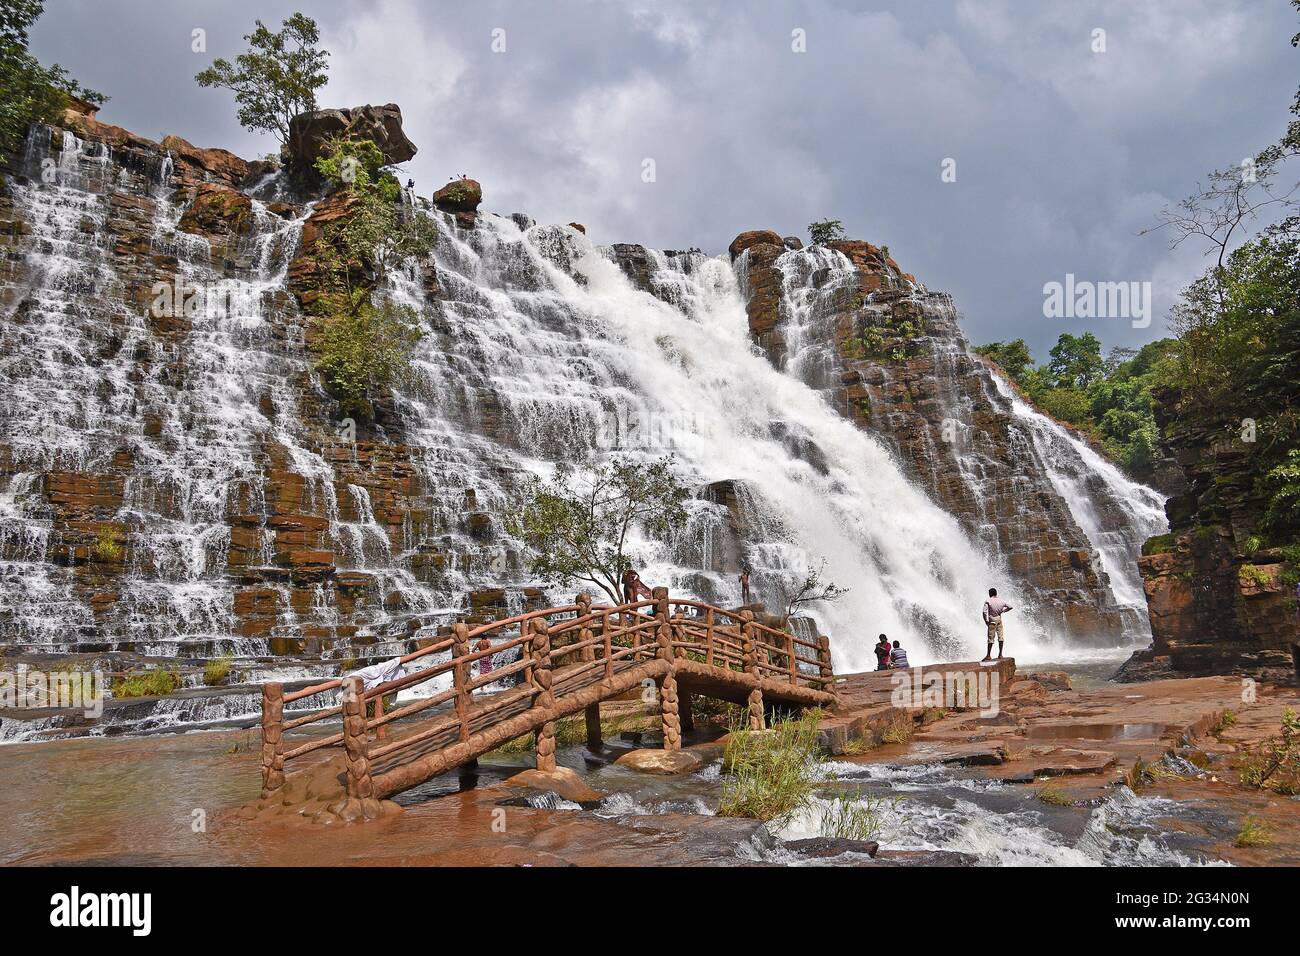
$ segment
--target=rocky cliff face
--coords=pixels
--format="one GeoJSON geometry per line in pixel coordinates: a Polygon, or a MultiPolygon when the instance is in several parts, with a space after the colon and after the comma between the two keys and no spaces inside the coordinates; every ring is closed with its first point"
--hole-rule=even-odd
{"type": "Polygon", "coordinates": [[[888,443],[907,472],[1004,562],[1013,582],[992,582],[1045,612],[1055,629],[1086,641],[1112,645],[1145,631],[1132,562],[1144,537],[1160,525],[1159,496],[1101,468],[1078,439],[1032,412],[968,349],[950,297],[927,291],[880,247],[851,240],[803,251],[771,231],[742,232],[729,248],[743,275],[750,332],[774,365],[785,368],[818,389],[847,416],[888,443]]]}
{"type": "Polygon", "coordinates": [[[671,546],[634,543],[644,577],[723,603],[739,601],[736,571],[750,564],[757,597],[774,602],[817,555],[852,593],[819,624],[836,639],[840,667],[870,667],[869,648],[857,646],[861,620],[913,641],[914,656],[967,654],[977,646],[980,593],[1009,567],[1030,599],[1023,632],[1113,641],[1128,613],[1106,554],[1124,552],[1142,517],[1112,509],[1113,481],[1024,409],[965,350],[950,301],[926,291],[866,242],[809,249],[770,233],[745,234],[724,258],[622,245],[596,250],[581,229],[477,213],[479,184],[461,179],[429,201],[405,197],[435,220],[441,238],[434,258],[394,277],[385,294],[417,309],[427,328],[411,383],[377,403],[373,423],[343,420],[313,368],[313,241],[348,209],[336,197],[304,196],[272,168],[170,137],[158,144],[78,112],[37,131],[6,171],[0,206],[0,387],[10,399],[0,413],[0,642],[17,653],[118,652],[199,659],[225,653],[273,662],[286,655],[313,667],[410,648],[457,616],[484,618],[548,599],[502,526],[500,511],[518,475],[616,446],[651,455],[673,450],[698,491],[689,526],[671,546]],[[844,418],[886,441],[889,455],[844,418]]]}
{"type": "Polygon", "coordinates": [[[1234,674],[1274,681],[1292,680],[1300,667],[1300,617],[1294,585],[1284,584],[1286,564],[1280,549],[1259,549],[1252,538],[1266,503],[1257,496],[1251,466],[1252,445],[1244,440],[1241,421],[1208,419],[1203,409],[1187,406],[1175,392],[1159,394],[1156,414],[1161,427],[1163,450],[1177,461],[1186,479],[1186,490],[1168,499],[1169,533],[1149,540],[1138,563],[1148,602],[1153,641],[1151,648],[1137,653],[1120,672],[1127,679],[1234,674]]]}

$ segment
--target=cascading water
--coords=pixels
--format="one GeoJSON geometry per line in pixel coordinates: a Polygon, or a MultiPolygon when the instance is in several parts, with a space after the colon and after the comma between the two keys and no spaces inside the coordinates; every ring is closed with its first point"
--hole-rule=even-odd
{"type": "Polygon", "coordinates": [[[1129,627],[1125,630],[1135,641],[1144,643],[1150,636],[1145,596],[1136,561],[1145,540],[1168,529],[1163,496],[1156,490],[1125,477],[1119,469],[1062,426],[1028,406],[998,374],[991,376],[1000,394],[1010,402],[1014,415],[1026,425],[1056,490],[1066,502],[1076,522],[1085,532],[1109,581],[1110,589],[1121,608],[1127,612],[1129,627]]]}
{"type": "Polygon", "coordinates": [[[1149,639],[1144,598],[1135,563],[1144,539],[1165,527],[1160,493],[1129,480],[1082,441],[1023,402],[997,374],[969,352],[949,296],[924,291],[905,277],[901,291],[861,293],[861,275],[843,252],[818,246],[782,253],[773,263],[782,276],[780,343],[775,359],[788,372],[842,406],[845,380],[865,381],[870,408],[863,425],[890,441],[907,472],[922,483],[992,555],[998,568],[1010,566],[1020,583],[1017,605],[1041,604],[1040,622],[1050,631],[1064,630],[1096,645],[1149,639]],[[863,318],[872,335],[900,334],[895,344],[856,338],[850,327],[863,318]],[[871,346],[878,352],[869,363],[854,362],[871,346]]]}
{"type": "MultiPolygon", "coordinates": [[[[521,228],[510,220],[488,217],[468,236],[443,231],[437,271],[448,291],[438,310],[439,334],[421,354],[425,375],[409,400],[426,446],[465,443],[464,420],[486,421],[490,404],[496,448],[491,463],[514,454],[517,465],[543,474],[558,456],[583,459],[611,429],[608,422],[631,410],[662,443],[628,450],[649,456],[670,447],[689,481],[701,486],[728,480],[745,486],[760,526],[777,535],[748,542],[759,589],[790,581],[825,558],[828,578],[851,590],[842,600],[813,612],[832,639],[838,666],[850,669],[869,666],[869,637],[882,631],[918,643],[916,659],[974,652],[980,642],[977,595],[997,573],[988,555],[904,476],[884,446],[839,415],[816,390],[771,366],[751,345],[736,274],[726,261],[701,255],[653,256],[655,288],[676,289],[672,304],[635,288],[619,268],[576,231],[555,227],[521,228]]],[[[736,603],[741,595],[734,574],[681,563],[680,550],[637,540],[633,546],[645,580],[681,591],[705,578],[722,599],[736,603]]],[[[466,454],[457,465],[474,473],[475,489],[484,492],[484,469],[466,454]]],[[[488,480],[488,500],[504,497],[504,488],[488,480]]]]}
{"type": "MultiPolygon", "coordinates": [[[[440,238],[433,261],[393,277],[381,294],[419,310],[429,333],[417,348],[414,379],[391,397],[396,417],[378,437],[391,467],[326,441],[335,432],[286,278],[311,205],[292,211],[252,198],[249,229],[217,251],[209,238],[179,228],[187,204],[165,153],[146,171],[68,133],[54,150],[42,129],[32,136],[22,178],[10,184],[17,217],[31,229],[4,301],[22,304],[0,323],[0,384],[13,399],[0,416],[7,457],[0,493],[0,640],[19,649],[59,652],[108,647],[172,657],[277,656],[275,639],[328,634],[336,643],[323,656],[384,656],[410,644],[406,622],[444,624],[483,589],[501,588],[506,607],[519,608],[531,586],[520,545],[505,533],[499,516],[519,477],[611,451],[649,458],[672,451],[685,478],[700,490],[687,527],[668,545],[634,538],[631,551],[646,581],[722,603],[739,603],[738,563],[749,562],[756,596],[776,608],[808,570],[826,562],[825,578],[850,589],[840,601],[812,609],[842,671],[872,666],[869,644],[880,631],[905,641],[916,663],[982,651],[978,604],[989,581],[1006,578],[1003,558],[978,529],[965,528],[906,474],[890,447],[840,414],[823,388],[836,377],[819,291],[835,293],[850,273],[841,255],[820,248],[790,254],[784,291],[788,360],[776,369],[750,341],[740,271],[723,257],[647,252],[648,292],[625,275],[613,250],[595,247],[577,230],[485,215],[469,231],[433,211],[440,238]],[[78,542],[107,524],[123,528],[127,555],[119,576],[98,586],[76,576],[78,542]],[[63,473],[107,489],[92,518],[70,523],[51,506],[50,491],[63,473]],[[319,528],[329,572],[305,581],[291,575],[277,553],[281,541],[319,528]],[[161,276],[177,290],[202,289],[198,307],[160,318],[137,305],[161,276]],[[241,600],[275,623],[246,630],[241,600]],[[298,491],[287,516],[268,496],[284,496],[287,477],[298,491]],[[386,467],[408,470],[395,505],[386,467]],[[145,248],[121,242],[134,214],[145,248]],[[342,603],[344,585],[375,596],[342,603]]],[[[1084,449],[1060,467],[1063,489],[1082,501],[1098,482],[1120,494],[1115,472],[1084,449]]],[[[1133,581],[1110,567],[1145,533],[1090,514],[1081,502],[1078,521],[1111,545],[1097,547],[1113,580],[1133,581]]],[[[1029,608],[1017,620],[1018,655],[1051,638],[1051,625],[1029,608]]],[[[1045,449],[1074,446],[1017,408],[1045,449]]],[[[265,179],[256,190],[280,197],[281,183],[265,179]]]]}

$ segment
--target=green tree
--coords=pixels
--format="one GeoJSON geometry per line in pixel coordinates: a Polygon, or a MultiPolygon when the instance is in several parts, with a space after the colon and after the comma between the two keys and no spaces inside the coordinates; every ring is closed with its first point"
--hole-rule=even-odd
{"type": "Polygon", "coordinates": [[[533,476],[525,481],[506,513],[506,529],[529,547],[533,555],[529,562],[531,572],[559,587],[576,580],[599,587],[615,604],[621,603],[620,587],[622,573],[631,565],[625,551],[629,533],[637,527],[650,538],[666,539],[688,519],[685,504],[691,493],[676,477],[674,460],[670,456],[648,463],[628,457],[615,458],[583,473],[562,463],[549,481],[533,476]]]}
{"type": "Polygon", "coordinates": [[[1022,337],[1009,342],[996,342],[974,348],[975,352],[991,359],[1014,381],[1019,382],[1033,363],[1032,356],[1022,337]]]}
{"type": "Polygon", "coordinates": [[[373,415],[373,396],[410,379],[412,351],[424,335],[415,309],[386,302],[375,305],[366,300],[355,309],[343,310],[330,315],[323,323],[318,367],[326,376],[345,414],[368,418],[373,415]]]}
{"type": "Polygon", "coordinates": [[[382,168],[382,155],[374,142],[347,140],[327,145],[328,153],[316,161],[316,167],[348,205],[347,214],[330,223],[312,250],[325,288],[333,296],[342,296],[344,308],[354,309],[369,298],[372,288],[381,287],[393,271],[431,256],[437,242],[436,227],[428,215],[399,203],[400,188],[391,173],[382,168]]]}
{"type": "Polygon", "coordinates": [[[836,219],[829,219],[811,223],[808,227],[808,231],[811,243],[817,245],[825,245],[831,242],[844,240],[846,236],[842,222],[836,219]]]}
{"type": "Polygon", "coordinates": [[[43,13],[42,0],[0,0],[0,91],[0,152],[10,156],[20,147],[32,123],[54,121],[68,104],[69,97],[77,97],[91,103],[102,104],[108,98],[97,91],[83,87],[57,64],[45,68],[28,51],[29,29],[43,13]]]}
{"type": "Polygon", "coordinates": [[[283,144],[288,141],[290,120],[296,115],[316,108],[315,92],[327,82],[328,52],[318,48],[319,34],[316,22],[304,14],[297,12],[282,22],[282,29],[274,33],[259,20],[255,20],[255,31],[243,37],[250,49],[236,57],[234,64],[220,57],[194,77],[200,86],[233,90],[239,108],[239,122],[247,129],[257,132],[272,132],[283,144]]]}
{"type": "Polygon", "coordinates": [[[1062,333],[1058,338],[1058,342],[1050,351],[1047,369],[1059,386],[1086,388],[1100,376],[1103,370],[1103,363],[1101,355],[1101,343],[1093,333],[1087,332],[1077,337],[1069,333],[1062,333]]]}

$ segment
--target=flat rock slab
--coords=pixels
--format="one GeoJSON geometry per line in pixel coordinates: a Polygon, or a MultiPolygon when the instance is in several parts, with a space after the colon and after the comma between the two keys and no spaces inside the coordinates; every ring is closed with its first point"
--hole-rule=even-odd
{"type": "Polygon", "coordinates": [[[504,785],[515,788],[526,788],[544,792],[554,792],[562,798],[580,804],[592,804],[601,802],[604,795],[588,786],[576,772],[568,768],[560,767],[553,771],[547,772],[531,768],[504,780],[504,785]]]}
{"type": "Polygon", "coordinates": [[[782,847],[806,857],[821,859],[835,857],[847,853],[857,853],[872,857],[876,856],[879,846],[877,842],[838,838],[814,837],[783,842],[782,847]]]}
{"type": "Polygon", "coordinates": [[[1109,751],[1051,747],[1030,747],[1013,753],[1012,757],[989,771],[988,777],[1009,782],[1026,782],[1038,777],[1099,773],[1116,763],[1116,755],[1109,751]]]}
{"type": "Polygon", "coordinates": [[[640,749],[628,752],[617,759],[616,764],[639,772],[663,775],[675,775],[695,771],[704,766],[705,762],[699,755],[689,750],[668,751],[656,749],[640,749]]]}

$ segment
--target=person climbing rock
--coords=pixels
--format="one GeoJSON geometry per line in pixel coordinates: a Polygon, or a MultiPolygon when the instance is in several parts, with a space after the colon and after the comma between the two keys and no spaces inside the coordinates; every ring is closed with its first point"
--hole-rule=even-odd
{"type": "Polygon", "coordinates": [[[891,669],[892,647],[886,635],[882,633],[879,636],[878,644],[874,646],[874,650],[877,657],[878,663],[877,670],[881,671],[891,669]]]}
{"type": "Polygon", "coordinates": [[[890,652],[890,664],[892,669],[906,669],[910,667],[908,659],[907,653],[898,640],[894,640],[892,644],[892,649],[890,652]]]}
{"type": "Polygon", "coordinates": [[[742,599],[742,606],[748,605],[751,599],[750,594],[750,569],[748,564],[743,564],[741,570],[739,577],[742,599]]]}
{"type": "Polygon", "coordinates": [[[998,597],[996,588],[990,588],[988,592],[989,598],[984,602],[982,614],[987,628],[987,646],[985,662],[992,660],[992,648],[995,638],[998,644],[998,659],[1002,659],[1004,643],[1004,632],[1001,615],[1013,609],[1006,601],[998,597]]]}

